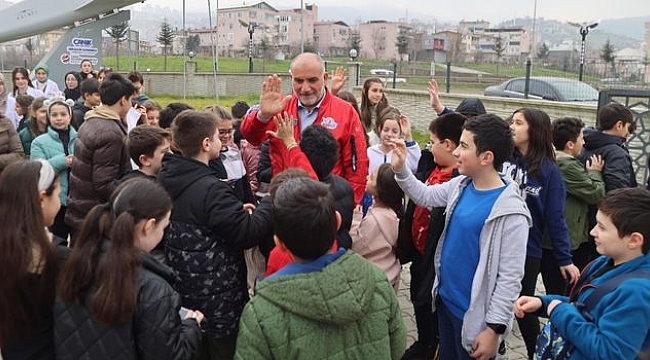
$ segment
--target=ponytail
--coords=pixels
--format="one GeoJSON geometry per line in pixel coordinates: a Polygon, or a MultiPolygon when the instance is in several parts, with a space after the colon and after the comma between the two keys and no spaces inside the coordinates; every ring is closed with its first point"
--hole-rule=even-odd
{"type": "Polygon", "coordinates": [[[136,305],[136,270],[140,263],[140,259],[134,245],[134,231],[136,220],[130,212],[123,212],[114,220],[110,235],[110,239],[120,239],[120,241],[108,241],[103,255],[100,259],[97,268],[97,280],[101,284],[91,297],[92,310],[97,319],[107,324],[118,324],[127,321],[135,311],[136,305]]]}

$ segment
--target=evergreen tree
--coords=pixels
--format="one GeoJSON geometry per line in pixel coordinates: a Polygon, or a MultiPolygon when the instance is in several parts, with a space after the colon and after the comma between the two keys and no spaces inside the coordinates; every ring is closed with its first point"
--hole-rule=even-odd
{"type": "Polygon", "coordinates": [[[615,55],[616,50],[612,44],[610,42],[609,37],[601,50],[600,54],[600,58],[604,61],[606,66],[610,63],[612,71],[612,76],[616,78],[615,60],[616,56],[615,55]]]}
{"type": "Polygon", "coordinates": [[[360,33],[356,30],[350,30],[349,37],[349,41],[348,39],[350,49],[356,49],[360,55],[361,49],[361,40],[360,33]]]}
{"type": "Polygon", "coordinates": [[[506,48],[506,43],[505,45],[502,38],[500,34],[496,39],[495,41],[494,48],[495,53],[497,57],[497,63],[496,74],[498,77],[499,73],[499,64],[504,53],[506,48]]]}
{"type": "Polygon", "coordinates": [[[119,47],[120,43],[126,40],[126,36],[129,28],[128,22],[123,22],[110,27],[105,30],[110,37],[114,39],[116,47],[116,70],[119,70],[119,47]]]}
{"type": "Polygon", "coordinates": [[[158,43],[159,43],[163,46],[164,64],[164,71],[167,71],[167,61],[168,49],[172,46],[173,40],[176,35],[171,26],[165,18],[161,24],[160,31],[156,38],[158,43]]]}
{"type": "Polygon", "coordinates": [[[542,43],[538,50],[537,54],[537,58],[545,61],[548,57],[549,53],[549,49],[545,42],[543,43],[542,43]]]}
{"type": "Polygon", "coordinates": [[[398,52],[400,56],[400,68],[403,61],[404,55],[408,54],[409,48],[409,44],[410,32],[408,28],[401,26],[398,32],[396,44],[398,52]]]}
{"type": "Polygon", "coordinates": [[[191,50],[192,51],[197,54],[200,46],[200,38],[198,34],[194,34],[196,35],[191,35],[187,37],[186,44],[186,51],[188,54],[191,50]]]}

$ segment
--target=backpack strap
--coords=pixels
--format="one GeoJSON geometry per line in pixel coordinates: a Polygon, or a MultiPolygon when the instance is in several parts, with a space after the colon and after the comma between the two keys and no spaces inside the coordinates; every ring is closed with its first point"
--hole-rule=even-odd
{"type": "Polygon", "coordinates": [[[611,292],[617,288],[621,283],[627,280],[640,278],[650,280],[650,272],[645,270],[637,270],[630,272],[626,273],[616,276],[597,287],[595,289],[591,295],[585,300],[584,305],[584,309],[588,311],[592,310],[604,295],[611,292]]]}

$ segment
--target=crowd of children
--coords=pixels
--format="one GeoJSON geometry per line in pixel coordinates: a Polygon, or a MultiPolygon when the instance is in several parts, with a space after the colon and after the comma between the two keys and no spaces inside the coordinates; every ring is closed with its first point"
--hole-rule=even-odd
{"type": "Polygon", "coordinates": [[[427,146],[423,150],[413,138],[409,116],[390,104],[380,79],[368,78],[362,86],[360,109],[353,94],[340,91],[346,74],[338,68],[330,80],[318,55],[306,53],[291,63],[292,95],[282,95],[282,81],[276,74],[265,79],[258,106],[237,102],[230,110],[216,105],[199,111],[181,102],[162,107],[144,93],[142,74],[133,71],[126,77],[106,69],[96,74],[87,60],[65,76],[65,91],[56,91],[46,66],[37,66],[33,83],[23,67],[12,72],[14,90],[4,99],[4,78],[0,81],[0,163],[0,217],[10,225],[0,233],[0,323],[0,347],[3,359],[106,358],[143,359],[496,359],[506,355],[505,341],[517,320],[530,359],[544,349],[564,344],[564,359],[629,359],[650,348],[650,263],[650,193],[630,180],[629,155],[623,145],[635,126],[628,109],[609,104],[598,112],[600,129],[583,131],[583,121],[569,117],[554,119],[535,107],[518,109],[506,120],[488,113],[479,99],[466,99],[454,111],[441,103],[435,79],[428,84],[432,113],[427,146]],[[411,292],[418,337],[409,349],[397,295],[403,264],[410,263],[411,292]],[[557,337],[545,343],[538,316],[547,316],[557,337]],[[534,296],[539,273],[546,289],[545,296],[534,296]],[[599,286],[610,290],[599,295],[599,286]]]}

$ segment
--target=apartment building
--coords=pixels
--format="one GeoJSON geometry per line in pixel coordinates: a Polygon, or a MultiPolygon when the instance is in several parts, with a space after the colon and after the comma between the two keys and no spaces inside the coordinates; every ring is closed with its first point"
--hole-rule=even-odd
{"type": "Polygon", "coordinates": [[[317,6],[313,4],[307,4],[304,9],[294,9],[280,10],[263,1],[249,5],[221,8],[217,10],[216,18],[217,24],[216,29],[198,29],[189,31],[188,35],[199,35],[201,52],[209,52],[214,43],[220,56],[237,56],[248,55],[252,30],[253,53],[257,56],[273,54],[294,54],[299,50],[302,36],[304,45],[313,42],[314,24],[318,16],[317,6]]]}
{"type": "Polygon", "coordinates": [[[348,56],[350,48],[350,33],[351,29],[344,21],[322,21],[314,23],[314,36],[313,34],[314,47],[319,53],[328,56],[348,56]]]}

